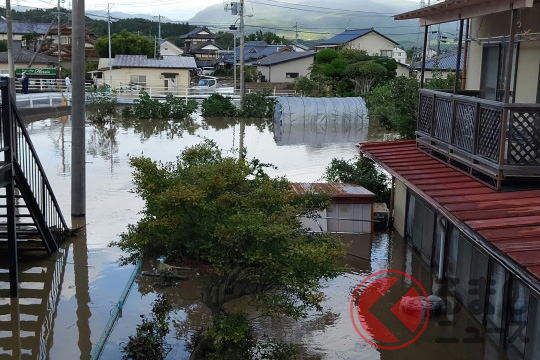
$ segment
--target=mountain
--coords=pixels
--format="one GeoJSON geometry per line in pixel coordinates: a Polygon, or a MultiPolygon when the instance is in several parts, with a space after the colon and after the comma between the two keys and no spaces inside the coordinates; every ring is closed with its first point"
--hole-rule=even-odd
{"type": "MultiPolygon", "coordinates": [[[[304,1],[274,0],[253,0],[246,2],[246,33],[252,33],[258,30],[271,31],[291,39],[295,37],[295,25],[298,24],[298,34],[300,39],[307,40],[320,40],[329,38],[347,28],[373,28],[397,42],[408,47],[422,40],[423,29],[419,28],[417,20],[395,21],[391,16],[417,8],[420,3],[400,0],[339,0],[330,2],[323,0],[304,1]]],[[[225,30],[236,21],[237,17],[225,12],[223,5],[217,4],[208,7],[199,12],[189,20],[190,25],[205,25],[214,30],[225,30]]],[[[455,32],[455,25],[445,25],[442,30],[455,32]]]]}

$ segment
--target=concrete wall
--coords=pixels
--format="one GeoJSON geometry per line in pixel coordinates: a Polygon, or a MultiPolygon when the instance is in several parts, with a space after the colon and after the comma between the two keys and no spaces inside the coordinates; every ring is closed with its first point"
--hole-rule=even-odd
{"type": "Polygon", "coordinates": [[[348,43],[349,47],[361,50],[365,50],[369,55],[376,56],[381,56],[381,50],[388,50],[392,52],[395,46],[395,44],[387,39],[376,34],[372,32],[356,39],[348,43]]]}
{"type": "MultiPolygon", "coordinates": [[[[540,42],[536,41],[526,41],[520,42],[516,78],[516,102],[536,103],[536,98],[540,60],[540,42]]],[[[484,17],[471,19],[471,37],[474,39],[490,37],[495,37],[509,34],[510,22],[510,12],[489,15],[484,17]]],[[[482,57],[482,45],[475,41],[471,41],[468,59],[467,70],[466,89],[471,90],[478,90],[480,86],[482,57]]],[[[540,6],[536,5],[531,9],[524,11],[520,11],[519,20],[521,25],[517,33],[527,31],[531,33],[536,33],[540,32],[540,23],[537,18],[540,18],[540,6]]]]}
{"type": "Polygon", "coordinates": [[[258,66],[257,69],[264,75],[266,80],[270,82],[293,82],[295,78],[287,78],[286,75],[288,73],[297,73],[301,76],[305,76],[309,75],[310,71],[309,69],[312,65],[314,60],[314,56],[310,56],[308,57],[299,59],[278,64],[270,66],[258,66]]]}
{"type": "Polygon", "coordinates": [[[394,204],[394,221],[393,225],[395,230],[398,232],[401,237],[405,237],[404,236],[405,231],[406,211],[407,187],[403,183],[396,179],[395,181],[394,204]]]}
{"type": "MultiPolygon", "coordinates": [[[[114,85],[117,86],[125,85],[129,84],[131,75],[146,75],[146,87],[154,87],[163,89],[165,77],[162,73],[179,73],[175,77],[177,89],[184,89],[190,87],[190,75],[188,69],[178,69],[168,68],[164,69],[160,68],[121,68],[112,70],[112,80],[114,85]]],[[[103,78],[107,83],[109,80],[109,71],[105,70],[103,73],[103,78]]]]}

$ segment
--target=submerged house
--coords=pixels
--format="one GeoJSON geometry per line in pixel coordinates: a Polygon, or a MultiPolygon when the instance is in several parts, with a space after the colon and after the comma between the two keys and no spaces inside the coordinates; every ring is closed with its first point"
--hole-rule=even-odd
{"type": "Polygon", "coordinates": [[[540,5],[532,0],[501,1],[496,0],[448,0],[399,15],[395,19],[420,19],[420,24],[425,27],[425,39],[430,30],[429,26],[459,20],[458,60],[464,52],[464,79],[459,89],[457,80],[453,92],[447,92],[421,89],[416,140],[360,144],[360,151],[392,175],[392,208],[395,230],[406,239],[440,278],[446,280],[449,290],[469,310],[486,332],[478,335],[485,344],[485,359],[494,359],[502,352],[507,359],[537,359],[540,346],[540,177],[540,121],[539,90],[540,44],[538,40],[540,5]],[[465,32],[471,35],[471,39],[462,39],[465,32]]]}

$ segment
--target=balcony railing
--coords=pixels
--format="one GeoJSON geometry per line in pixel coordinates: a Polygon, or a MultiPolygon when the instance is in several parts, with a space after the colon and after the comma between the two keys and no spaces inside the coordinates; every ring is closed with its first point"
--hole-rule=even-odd
{"type": "Polygon", "coordinates": [[[508,104],[467,96],[452,94],[434,90],[422,89],[420,93],[419,115],[417,127],[417,140],[419,144],[424,145],[470,168],[478,171],[495,179],[497,183],[496,187],[500,189],[500,181],[513,177],[540,177],[540,104],[508,104]]]}

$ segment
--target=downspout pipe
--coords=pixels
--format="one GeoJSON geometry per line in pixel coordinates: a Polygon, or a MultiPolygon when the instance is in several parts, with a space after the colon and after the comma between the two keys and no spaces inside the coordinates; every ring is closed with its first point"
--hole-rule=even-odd
{"type": "Polygon", "coordinates": [[[441,280],[444,278],[444,261],[445,257],[446,241],[447,226],[447,222],[445,218],[441,218],[439,221],[442,228],[440,239],[439,263],[438,275],[438,279],[441,280]]]}

